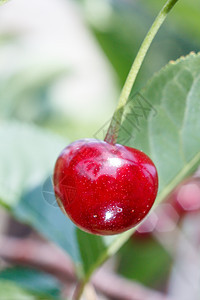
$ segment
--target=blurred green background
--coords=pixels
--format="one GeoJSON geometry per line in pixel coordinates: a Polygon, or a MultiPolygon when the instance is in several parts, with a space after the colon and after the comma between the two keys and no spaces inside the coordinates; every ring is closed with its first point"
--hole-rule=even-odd
{"type": "MultiPolygon", "coordinates": [[[[40,1],[29,2],[17,0],[12,1],[1,7],[0,14],[0,49],[1,55],[0,78],[0,119],[16,119],[27,122],[35,123],[40,126],[45,127],[72,140],[83,137],[92,136],[111,116],[118,98],[119,92],[124,82],[131,65],[140,45],[156,14],[164,3],[164,1],[93,0],[71,1],[43,1],[41,5],[40,1]]],[[[196,0],[189,1],[183,0],[175,8],[158,34],[146,58],[135,85],[135,91],[141,88],[149,78],[169,61],[175,59],[192,51],[198,52],[200,47],[199,30],[199,14],[200,4],[196,0]]]]}
{"type": "MultiPolygon", "coordinates": [[[[119,93],[135,56],[144,37],[159,10],[165,1],[149,0],[81,0],[77,1],[61,0],[46,0],[40,1],[13,0],[0,7],[0,127],[4,121],[9,122],[17,121],[37,126],[50,132],[62,136],[67,142],[86,137],[93,137],[96,133],[111,117],[118,99],[119,93]]],[[[183,0],[177,5],[156,37],[142,67],[134,87],[135,92],[144,86],[147,80],[167,63],[193,51],[198,52],[200,48],[199,27],[199,21],[200,3],[195,0],[183,0]]],[[[121,250],[118,257],[118,271],[128,278],[137,280],[147,285],[160,288],[170,269],[171,260],[168,253],[152,238],[146,241],[142,240],[130,240],[121,250]]]]}

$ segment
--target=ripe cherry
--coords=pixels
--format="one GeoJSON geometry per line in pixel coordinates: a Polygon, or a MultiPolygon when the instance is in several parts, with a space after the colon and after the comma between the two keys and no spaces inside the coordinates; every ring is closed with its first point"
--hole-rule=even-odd
{"type": "Polygon", "coordinates": [[[147,214],[151,208],[157,195],[158,183],[158,179],[156,167],[148,156],[139,150],[118,144],[113,145],[106,142],[93,139],[85,139],[76,141],[65,148],[57,159],[54,172],[54,187],[56,198],[61,208],[74,223],[83,230],[90,233],[102,235],[111,235],[123,232],[131,228],[140,222],[147,214]]]}

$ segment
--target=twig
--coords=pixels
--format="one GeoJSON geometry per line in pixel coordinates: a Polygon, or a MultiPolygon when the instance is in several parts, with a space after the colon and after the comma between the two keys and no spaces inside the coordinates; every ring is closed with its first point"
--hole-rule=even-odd
{"type": "Polygon", "coordinates": [[[126,279],[112,272],[106,272],[102,269],[101,269],[92,277],[92,281],[95,287],[105,295],[111,298],[111,299],[120,300],[175,300],[163,294],[154,290],[145,287],[140,284],[126,279]]]}
{"type": "MultiPolygon", "coordinates": [[[[0,238],[0,257],[12,263],[20,265],[27,265],[46,272],[52,274],[64,283],[71,282],[76,283],[75,269],[70,259],[62,250],[52,243],[37,241],[29,239],[18,239],[4,236],[0,238]]],[[[91,280],[92,283],[97,290],[112,299],[135,300],[174,300],[159,292],[146,288],[139,284],[123,278],[116,274],[106,271],[101,267],[93,276],[91,280]]]]}
{"type": "Polygon", "coordinates": [[[0,257],[13,263],[13,264],[26,265],[30,266],[56,276],[59,280],[64,281],[75,281],[76,277],[74,268],[73,264],[68,256],[59,248],[53,244],[48,242],[44,242],[27,239],[20,239],[11,237],[1,236],[0,239],[0,257]]]}

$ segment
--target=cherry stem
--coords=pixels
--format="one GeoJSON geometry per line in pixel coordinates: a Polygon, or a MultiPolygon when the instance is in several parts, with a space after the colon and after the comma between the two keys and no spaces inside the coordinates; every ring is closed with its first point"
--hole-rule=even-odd
{"type": "Polygon", "coordinates": [[[124,109],[129,97],[137,76],[145,57],[150,46],[159,29],[170,11],[179,0],[168,0],[163,7],[156,18],[148,32],[143,42],[133,63],[124,85],[122,89],[118,104],[113,116],[105,138],[104,140],[109,143],[114,144],[117,142],[118,137],[123,115],[124,109]]]}
{"type": "MultiPolygon", "coordinates": [[[[114,144],[118,141],[117,140],[121,124],[124,108],[127,102],[131,92],[133,86],[139,71],[149,48],[154,38],[158,31],[168,14],[174,6],[179,0],[168,0],[163,7],[156,18],[146,36],[140,48],[131,68],[124,85],[120,95],[119,102],[113,116],[108,130],[106,136],[104,140],[109,143],[114,144]]],[[[73,296],[73,300],[80,300],[85,288],[85,287],[89,280],[94,270],[91,270],[86,276],[84,280],[80,282],[77,287],[73,296]]],[[[119,243],[114,243],[114,250],[112,254],[116,253],[117,251],[128,239],[132,233],[131,229],[130,231],[123,233],[123,238],[119,239],[119,243]]],[[[102,259],[96,267],[103,263],[109,256],[102,259]]]]}

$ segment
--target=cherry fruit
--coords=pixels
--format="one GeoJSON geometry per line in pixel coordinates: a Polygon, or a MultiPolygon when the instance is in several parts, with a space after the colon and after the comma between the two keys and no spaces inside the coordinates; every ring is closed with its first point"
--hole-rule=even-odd
{"type": "Polygon", "coordinates": [[[100,235],[111,235],[123,232],[133,227],[144,219],[151,208],[156,198],[158,186],[158,177],[156,167],[148,156],[139,150],[118,144],[113,145],[106,142],[93,139],[85,139],[76,141],[65,148],[57,159],[54,172],[54,189],[57,201],[63,211],[78,227],[87,232],[100,235]]]}

